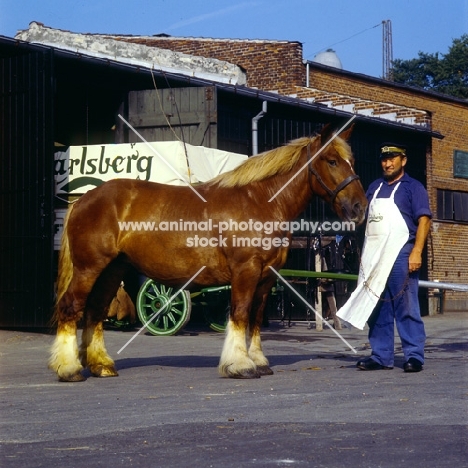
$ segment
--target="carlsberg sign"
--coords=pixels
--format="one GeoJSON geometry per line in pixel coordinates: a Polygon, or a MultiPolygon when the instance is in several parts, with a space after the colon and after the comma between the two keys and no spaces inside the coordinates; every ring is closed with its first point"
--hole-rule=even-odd
{"type": "Polygon", "coordinates": [[[55,170],[56,194],[80,195],[96,187],[109,180],[121,178],[138,179],[174,185],[185,185],[191,175],[190,183],[204,182],[214,177],[220,173],[237,167],[247,157],[242,155],[203,147],[187,145],[178,142],[162,142],[72,146],[65,151],[55,152],[55,170]]]}

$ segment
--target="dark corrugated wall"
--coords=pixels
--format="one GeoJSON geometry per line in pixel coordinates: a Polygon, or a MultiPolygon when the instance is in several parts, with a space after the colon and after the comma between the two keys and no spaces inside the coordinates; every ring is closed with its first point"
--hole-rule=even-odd
{"type": "Polygon", "coordinates": [[[0,106],[1,129],[0,140],[0,327],[45,327],[50,320],[53,297],[53,211],[52,207],[53,187],[53,142],[52,133],[53,125],[52,114],[53,98],[52,67],[53,56],[51,51],[27,46],[18,46],[4,49],[1,59],[0,106]]]}

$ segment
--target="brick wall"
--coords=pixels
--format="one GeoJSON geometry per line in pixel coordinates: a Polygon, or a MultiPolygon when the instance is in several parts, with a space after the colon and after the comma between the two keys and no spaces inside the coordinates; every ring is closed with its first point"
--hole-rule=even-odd
{"type": "Polygon", "coordinates": [[[108,36],[114,39],[167,49],[178,52],[223,60],[237,65],[243,68],[247,74],[247,86],[264,90],[275,91],[295,85],[302,86],[305,82],[304,66],[302,62],[302,44],[298,42],[280,41],[253,41],[221,39],[180,38],[145,36],[108,36]]]}
{"type": "MultiPolygon", "coordinates": [[[[224,60],[242,67],[247,72],[247,86],[268,91],[276,91],[285,95],[296,95],[302,98],[314,97],[315,92],[324,100],[330,99],[330,93],[340,96],[336,99],[342,106],[353,103],[357,106],[368,106],[369,101],[375,102],[375,111],[387,112],[389,108],[394,108],[403,115],[406,111],[421,122],[429,125],[444,136],[443,140],[432,139],[432,151],[427,155],[428,161],[427,185],[432,211],[436,214],[436,189],[443,189],[468,191],[468,180],[453,178],[453,149],[468,151],[468,103],[421,92],[368,77],[314,64],[310,64],[309,88],[305,88],[306,80],[306,68],[302,60],[302,44],[297,42],[234,40],[158,37],[112,36],[113,38],[181,52],[224,60]]],[[[468,226],[434,220],[428,245],[429,267],[429,279],[450,282],[468,284],[468,226]]],[[[468,294],[457,292],[447,292],[446,308],[468,310],[468,294]]]]}
{"type": "MultiPolygon", "coordinates": [[[[445,136],[443,140],[432,138],[432,152],[428,154],[428,164],[427,185],[432,210],[435,216],[437,210],[436,197],[438,189],[468,191],[468,179],[453,178],[453,151],[456,149],[468,151],[468,103],[435,95],[431,93],[424,93],[404,87],[393,85],[352,74],[329,71],[322,67],[311,66],[310,77],[310,86],[329,92],[355,96],[360,98],[391,103],[397,105],[425,110],[431,114],[431,128],[445,136]]],[[[468,225],[438,221],[434,219],[428,246],[430,280],[437,280],[456,283],[468,284],[468,225]]],[[[468,310],[468,294],[457,292],[446,292],[446,308],[468,310]]]]}

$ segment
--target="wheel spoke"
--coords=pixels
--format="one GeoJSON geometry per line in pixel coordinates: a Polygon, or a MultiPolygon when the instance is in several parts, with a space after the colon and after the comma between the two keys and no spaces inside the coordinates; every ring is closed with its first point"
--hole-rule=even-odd
{"type": "Polygon", "coordinates": [[[173,312],[169,312],[166,316],[168,320],[169,321],[173,324],[175,325],[177,322],[177,321],[173,314],[171,313],[173,312]]]}
{"type": "Polygon", "coordinates": [[[153,282],[151,286],[153,290],[156,295],[157,296],[161,295],[161,291],[159,287],[160,285],[156,284],[158,283],[153,282]]]}
{"type": "Polygon", "coordinates": [[[179,311],[175,310],[171,310],[171,312],[167,315],[170,315],[171,318],[174,322],[180,320],[182,316],[183,318],[183,313],[179,311]]]}
{"type": "Polygon", "coordinates": [[[175,288],[156,283],[151,280],[147,280],[140,289],[137,299],[137,310],[140,320],[145,324],[148,331],[155,335],[170,335],[174,334],[182,328],[190,318],[191,303],[190,294],[186,291],[177,291],[177,294],[172,298],[175,288]],[[158,316],[150,320],[153,315],[158,316]],[[164,309],[161,314],[162,307],[164,309]]]}

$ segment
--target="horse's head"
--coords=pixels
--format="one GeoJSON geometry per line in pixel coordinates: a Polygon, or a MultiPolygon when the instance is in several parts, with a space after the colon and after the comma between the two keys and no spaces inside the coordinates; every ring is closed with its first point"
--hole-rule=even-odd
{"type": "Polygon", "coordinates": [[[340,218],[359,224],[363,222],[367,205],[367,200],[358,176],[354,173],[354,160],[351,149],[347,141],[352,131],[352,127],[334,138],[332,128],[327,124],[313,145],[309,145],[307,149],[310,162],[308,167],[312,190],[328,202],[340,218]]]}

